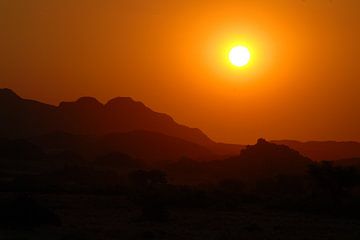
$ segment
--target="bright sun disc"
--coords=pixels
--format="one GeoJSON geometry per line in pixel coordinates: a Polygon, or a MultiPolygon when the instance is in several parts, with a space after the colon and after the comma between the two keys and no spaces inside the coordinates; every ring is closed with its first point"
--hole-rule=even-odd
{"type": "Polygon", "coordinates": [[[249,63],[251,56],[250,52],[248,49],[248,48],[242,46],[239,46],[232,48],[229,54],[229,59],[232,64],[238,67],[241,67],[246,65],[249,63]]]}

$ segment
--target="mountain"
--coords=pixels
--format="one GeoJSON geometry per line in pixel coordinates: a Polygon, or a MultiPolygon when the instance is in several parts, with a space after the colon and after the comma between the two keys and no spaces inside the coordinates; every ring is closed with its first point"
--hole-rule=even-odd
{"type": "Polygon", "coordinates": [[[168,115],[153,111],[142,103],[134,100],[128,97],[117,97],[104,104],[91,97],[82,97],[74,102],[61,102],[59,106],[55,106],[21,98],[10,89],[0,89],[0,111],[2,115],[0,119],[0,136],[8,138],[23,138],[49,134],[55,132],[65,132],[77,135],[104,135],[114,133],[121,133],[142,130],[159,133],[177,138],[203,146],[218,154],[227,155],[238,153],[243,146],[236,145],[217,143],[213,141],[200,130],[196,128],[191,128],[177,123],[168,115]]]}
{"type": "Polygon", "coordinates": [[[296,175],[303,174],[307,171],[308,165],[312,163],[312,160],[302,155],[298,152],[284,145],[280,145],[269,142],[263,139],[259,139],[255,145],[248,146],[241,151],[240,155],[226,159],[226,160],[214,162],[213,167],[214,171],[220,176],[226,176],[229,178],[241,178],[242,180],[259,179],[263,179],[283,174],[288,175],[296,175]]]}
{"type": "Polygon", "coordinates": [[[356,142],[347,142],[325,141],[318,141],[302,142],[290,140],[284,140],[282,141],[272,141],[273,143],[286,145],[287,146],[298,151],[304,155],[316,161],[329,160],[329,161],[341,159],[360,158],[360,143],[356,142]]]}
{"type": "Polygon", "coordinates": [[[56,107],[35,101],[29,100],[25,100],[21,98],[9,89],[0,89],[0,111],[1,115],[0,122],[0,136],[3,138],[7,137],[14,138],[29,136],[45,133],[51,129],[57,120],[58,114],[56,114],[56,107]]]}
{"type": "Polygon", "coordinates": [[[98,136],[75,135],[66,133],[59,132],[40,136],[32,138],[28,141],[39,146],[40,146],[49,153],[70,152],[78,154],[87,159],[111,154],[122,153],[138,159],[155,161],[176,160],[185,156],[197,160],[211,160],[216,158],[217,156],[205,147],[185,140],[160,133],[140,130],[121,133],[114,133],[98,136]]]}

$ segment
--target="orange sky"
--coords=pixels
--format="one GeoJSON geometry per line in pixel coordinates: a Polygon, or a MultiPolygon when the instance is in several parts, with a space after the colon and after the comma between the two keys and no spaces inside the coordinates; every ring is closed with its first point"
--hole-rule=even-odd
{"type": "Polygon", "coordinates": [[[75,100],[78,96],[92,95],[104,102],[115,96],[130,96],[145,103],[154,110],[170,114],[180,123],[201,128],[214,140],[241,143],[250,143],[261,137],[273,139],[324,140],[360,140],[360,1],[356,0],[242,0],[197,0],[170,1],[166,0],[134,0],[130,1],[108,0],[0,0],[0,87],[10,87],[22,96],[56,104],[62,100],[75,100]],[[246,43],[253,53],[250,65],[242,70],[231,67],[226,58],[228,49],[237,43],[246,43]]]}

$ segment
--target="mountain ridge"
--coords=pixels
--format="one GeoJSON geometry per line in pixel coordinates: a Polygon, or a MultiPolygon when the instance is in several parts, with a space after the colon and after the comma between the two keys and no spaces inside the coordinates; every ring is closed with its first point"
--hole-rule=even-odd
{"type": "Polygon", "coordinates": [[[81,135],[102,135],[117,132],[117,133],[141,130],[156,132],[182,139],[205,147],[217,154],[231,155],[239,152],[242,146],[240,145],[217,143],[212,140],[198,128],[192,128],[178,123],[170,116],[164,113],[155,112],[143,103],[132,99],[131,97],[117,97],[110,100],[104,104],[100,102],[95,98],[87,96],[78,98],[75,102],[62,102],[57,106],[22,98],[10,89],[0,89],[0,111],[4,117],[0,119],[0,137],[17,138],[30,137],[47,134],[58,131],[81,135]]]}
{"type": "Polygon", "coordinates": [[[174,161],[185,156],[195,160],[204,161],[214,160],[218,157],[212,151],[203,146],[182,139],[156,132],[141,130],[136,130],[127,132],[113,133],[98,136],[88,135],[78,135],[62,132],[56,132],[27,139],[27,141],[43,148],[47,153],[54,154],[64,152],[70,152],[78,154],[86,159],[90,159],[94,156],[99,156],[107,154],[120,152],[145,161],[174,161]]]}
{"type": "Polygon", "coordinates": [[[272,142],[276,144],[280,144],[288,146],[291,148],[300,152],[304,155],[316,161],[333,161],[341,159],[358,158],[360,157],[360,143],[353,141],[307,141],[303,142],[294,140],[275,140],[270,142],[272,142]]]}
{"type": "Polygon", "coordinates": [[[314,163],[311,159],[302,155],[301,153],[285,145],[281,145],[269,142],[264,139],[260,138],[255,145],[249,145],[243,149],[241,151],[238,155],[219,161],[212,162],[212,168],[221,176],[227,176],[231,179],[235,179],[240,178],[245,181],[257,179],[263,179],[272,178],[284,174],[301,175],[305,173],[309,164],[314,163]]]}

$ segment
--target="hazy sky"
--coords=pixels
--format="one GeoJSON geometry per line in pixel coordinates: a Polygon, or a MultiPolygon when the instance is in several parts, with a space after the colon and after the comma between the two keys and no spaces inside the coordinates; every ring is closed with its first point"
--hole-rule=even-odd
{"type": "Polygon", "coordinates": [[[63,100],[74,100],[80,96],[91,95],[104,102],[115,96],[130,96],[143,102],[154,110],[168,113],[181,123],[203,129],[213,140],[240,143],[251,143],[261,136],[270,139],[326,140],[360,140],[360,0],[238,0],[234,1],[188,0],[175,1],[163,0],[51,0],[0,0],[0,87],[10,87],[22,96],[56,104],[63,100]],[[227,61],[227,50],[238,43],[246,44],[252,52],[251,65],[242,69],[233,68],[227,61]]]}

